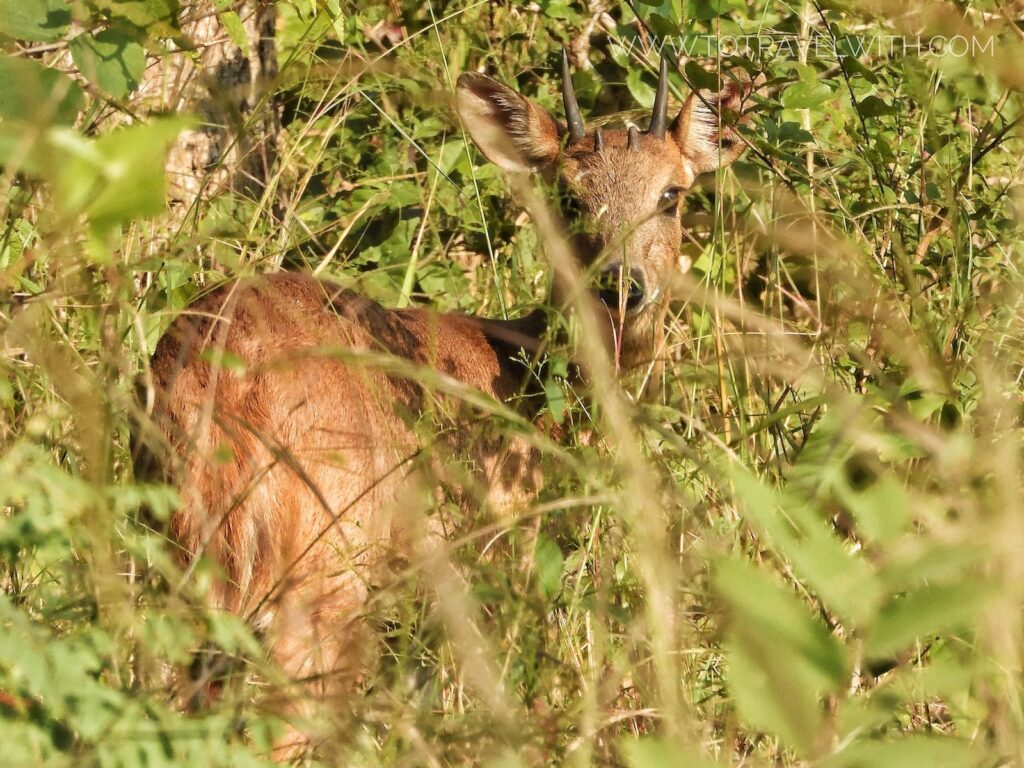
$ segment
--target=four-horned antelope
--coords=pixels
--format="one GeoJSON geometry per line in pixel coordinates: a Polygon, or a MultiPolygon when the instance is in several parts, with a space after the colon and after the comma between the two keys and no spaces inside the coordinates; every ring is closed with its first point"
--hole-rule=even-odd
{"type": "MultiPolygon", "coordinates": [[[[184,502],[169,524],[186,565],[205,553],[224,571],[212,595],[217,606],[250,618],[264,633],[273,656],[292,679],[316,680],[321,696],[344,689],[338,681],[352,656],[352,622],[367,596],[368,574],[403,537],[402,519],[394,513],[419,445],[414,419],[437,405],[428,382],[393,364],[395,360],[448,377],[500,401],[511,402],[526,381],[522,350],[533,351],[546,330],[542,311],[518,320],[498,321],[420,309],[392,310],[334,284],[298,274],[276,274],[221,286],[179,317],[158,345],[151,364],[156,388],[156,420],[178,459],[175,477],[184,502]]],[[[664,61],[649,128],[586,132],[563,57],[565,126],[515,91],[483,74],[463,73],[457,85],[457,111],[471,138],[488,159],[509,172],[537,172],[561,187],[574,250],[584,267],[603,260],[595,272],[607,277],[596,292],[620,330],[620,361],[627,367],[651,359],[660,341],[671,273],[676,269],[682,234],[677,205],[696,177],[737,158],[743,146],[733,130],[720,128],[719,104],[737,111],[741,89],[690,96],[674,120],[668,122],[668,83],[664,61]]],[[[536,457],[527,446],[501,439],[460,446],[459,422],[472,417],[472,408],[448,408],[449,429],[434,448],[467,454],[492,493],[528,496],[538,485],[536,457]]]]}

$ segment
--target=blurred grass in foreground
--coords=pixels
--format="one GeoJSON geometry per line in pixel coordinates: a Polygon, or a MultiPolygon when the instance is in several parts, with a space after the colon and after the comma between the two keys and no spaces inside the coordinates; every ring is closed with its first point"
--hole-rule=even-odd
{"type": "MultiPolygon", "coordinates": [[[[350,711],[334,713],[337,746],[319,756],[326,765],[674,765],[991,766],[1024,763],[1021,663],[1024,530],[1021,489],[1022,274],[1021,18],[1013,4],[855,3],[824,7],[738,2],[472,4],[277,4],[277,75],[265,103],[282,105],[276,160],[261,188],[216,194],[166,210],[162,156],[176,135],[204,118],[146,113],[145,62],[193,55],[173,47],[179,10],[174,0],[0,3],[0,506],[0,728],[9,765],[243,765],[260,761],[278,725],[264,704],[281,682],[239,620],[202,610],[200,596],[214,574],[204,566],[182,581],[159,525],[176,503],[173,491],[132,477],[129,434],[150,351],[176,312],[197,294],[230,277],[282,268],[310,270],[351,284],[389,305],[426,301],[445,310],[514,316],[544,299],[551,278],[540,211],[526,217],[498,173],[467,146],[447,104],[458,72],[481,66],[560,114],[554,64],[563,44],[576,57],[576,91],[589,118],[651,105],[658,42],[685,32],[720,40],[769,31],[794,45],[688,59],[673,81],[676,96],[738,68],[768,80],[746,136],[753,148],[722,178],[702,180],[685,207],[688,237],[664,366],[589,395],[546,381],[548,423],[561,422],[570,451],[550,446],[545,493],[513,520],[480,511],[447,550],[450,563],[415,561],[375,592],[370,615],[379,645],[350,711]],[[875,49],[855,59],[801,43],[903,36],[932,42],[935,34],[982,42],[967,54],[875,49]],[[218,701],[190,711],[189,664],[214,649],[235,658],[218,701]]],[[[244,37],[245,5],[209,7],[232,39],[244,37]]],[[[561,372],[577,349],[557,349],[547,371],[561,372]]]]}

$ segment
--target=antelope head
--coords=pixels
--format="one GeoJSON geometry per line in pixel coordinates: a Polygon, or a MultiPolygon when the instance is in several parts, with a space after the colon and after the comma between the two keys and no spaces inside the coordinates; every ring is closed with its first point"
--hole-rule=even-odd
{"type": "Polygon", "coordinates": [[[488,160],[510,173],[537,173],[558,186],[562,215],[581,266],[596,278],[596,293],[612,320],[616,356],[624,368],[646,363],[659,351],[672,274],[678,268],[682,233],[680,214],[681,198],[698,176],[733,162],[745,147],[731,126],[723,126],[719,112],[737,113],[744,91],[734,83],[718,94],[706,91],[691,94],[669,124],[667,62],[662,60],[652,116],[645,132],[631,125],[623,129],[586,130],[573,89],[566,55],[562,54],[563,99],[566,119],[565,126],[540,106],[492,78],[476,73],[463,73],[457,83],[457,110],[471,138],[488,160]]]}

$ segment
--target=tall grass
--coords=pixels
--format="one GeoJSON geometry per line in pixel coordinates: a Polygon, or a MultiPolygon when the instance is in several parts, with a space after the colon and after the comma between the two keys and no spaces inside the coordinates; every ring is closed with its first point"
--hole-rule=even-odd
{"type": "MultiPolygon", "coordinates": [[[[604,118],[651,104],[659,40],[682,31],[719,38],[777,32],[776,49],[685,58],[672,83],[676,97],[736,69],[764,76],[743,161],[693,190],[684,213],[687,231],[663,364],[615,383],[586,332],[551,352],[543,370],[546,416],[525,427],[492,406],[480,434],[516,429],[544,448],[546,489],[524,508],[462,510],[433,494],[422,512],[451,516],[456,530],[442,551],[419,552],[376,587],[366,615],[374,645],[350,707],[325,718],[331,746],[311,758],[329,765],[675,765],[988,766],[1024,763],[1021,665],[1024,527],[1021,490],[1021,96],[1019,10],[1011,5],[861,2],[824,8],[763,3],[278,3],[278,74],[266,104],[284,105],[277,159],[262,190],[227,192],[168,211],[161,189],[163,150],[190,118],[147,116],[130,83],[57,79],[77,35],[117,28],[116,3],[72,3],[76,27],[62,27],[62,3],[0,4],[0,361],[0,725],[8,764],[242,765],[264,761],[279,723],[271,702],[283,682],[241,620],[203,609],[202,595],[217,572],[205,561],[183,578],[161,525],[178,501],[174,490],[133,475],[130,435],[144,416],[148,357],[161,333],[190,299],[229,278],[280,269],[306,270],[350,284],[391,307],[412,302],[495,317],[519,315],[547,300],[555,267],[567,268],[538,195],[486,165],[461,132],[449,103],[458,72],[481,67],[560,114],[555,63],[564,44],[577,59],[575,83],[584,113],[604,118]],[[875,48],[854,59],[827,50],[892,34],[934,43],[933,34],[981,41],[970,56],[875,48]],[[224,680],[220,696],[197,707],[197,665],[224,680]],[[570,386],[563,373],[582,358],[598,384],[570,386]]],[[[153,18],[132,43],[151,54],[164,51],[174,23],[153,18]]]]}

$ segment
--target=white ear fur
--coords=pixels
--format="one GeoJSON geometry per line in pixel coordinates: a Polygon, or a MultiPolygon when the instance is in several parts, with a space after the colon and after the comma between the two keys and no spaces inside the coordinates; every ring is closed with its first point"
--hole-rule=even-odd
{"type": "Polygon", "coordinates": [[[553,118],[543,109],[506,86],[486,76],[476,73],[465,73],[459,77],[456,92],[458,113],[469,135],[487,159],[505,170],[513,172],[532,172],[556,160],[560,147],[560,128],[553,118]]]}
{"type": "Polygon", "coordinates": [[[718,94],[708,91],[690,94],[680,112],[671,125],[670,130],[695,176],[730,164],[741,155],[745,147],[732,126],[720,122],[721,110],[738,111],[741,105],[743,92],[739,84],[731,83],[718,94]]]}

